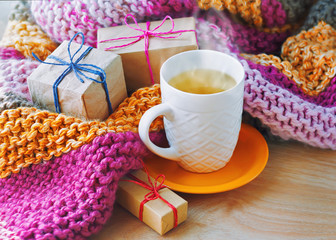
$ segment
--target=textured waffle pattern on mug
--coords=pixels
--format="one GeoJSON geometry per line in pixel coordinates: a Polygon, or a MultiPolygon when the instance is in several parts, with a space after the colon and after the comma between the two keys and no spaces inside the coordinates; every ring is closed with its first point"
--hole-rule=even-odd
{"type": "Polygon", "coordinates": [[[316,96],[326,89],[336,72],[336,31],[330,25],[320,21],[318,25],[307,31],[302,31],[297,35],[288,38],[282,46],[282,50],[281,59],[276,56],[263,54],[255,55],[242,55],[245,57],[265,66],[271,65],[274,66],[295,82],[306,94],[316,96]]]}
{"type": "Polygon", "coordinates": [[[198,0],[198,4],[201,9],[208,9],[212,6],[218,10],[228,10],[231,14],[238,15],[248,23],[260,28],[264,26],[267,27],[271,27],[284,25],[286,21],[286,14],[282,7],[281,3],[276,0],[268,0],[264,1],[258,0],[247,1],[243,0],[198,0]]]}
{"type": "Polygon", "coordinates": [[[19,174],[14,174],[8,178],[0,179],[0,239],[46,239],[50,240],[63,239],[86,239],[100,230],[109,218],[112,212],[119,179],[129,171],[141,168],[141,160],[147,152],[137,133],[127,132],[125,133],[109,133],[103,136],[97,137],[90,143],[50,161],[23,169],[19,174]]]}
{"type": "MultiPolygon", "coordinates": [[[[53,156],[57,157],[92,141],[95,137],[103,135],[109,132],[126,132],[128,131],[137,132],[138,124],[143,113],[151,107],[161,103],[159,85],[154,85],[153,87],[140,89],[122,103],[109,118],[106,122],[102,122],[96,121],[86,122],[76,118],[50,112],[46,111],[41,111],[34,108],[20,108],[3,111],[0,115],[0,177],[5,177],[13,173],[17,173],[22,168],[39,163],[43,160],[50,160],[53,156]]],[[[150,131],[158,131],[163,129],[162,118],[158,118],[151,125],[150,131]]]]}
{"type": "Polygon", "coordinates": [[[97,29],[107,27],[119,25],[123,24],[125,16],[129,13],[135,16],[138,22],[150,20],[162,19],[166,15],[170,15],[173,17],[179,17],[191,15],[196,5],[195,0],[152,0],[140,1],[130,0],[108,1],[85,0],[85,1],[76,0],[72,1],[59,0],[53,0],[49,1],[31,1],[31,11],[37,23],[46,33],[58,42],[62,42],[70,39],[77,31],[82,31],[85,36],[86,44],[96,47],[97,37],[97,29]]]}

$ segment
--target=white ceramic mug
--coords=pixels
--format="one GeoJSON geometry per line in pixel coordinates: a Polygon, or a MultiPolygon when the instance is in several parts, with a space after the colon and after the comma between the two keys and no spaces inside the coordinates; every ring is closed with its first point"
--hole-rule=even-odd
{"type": "Polygon", "coordinates": [[[139,133],[142,140],[151,151],[164,158],[176,161],[185,169],[192,172],[203,173],[213,172],[224,167],[230,159],[237,143],[241,124],[243,105],[244,81],[244,69],[238,60],[226,54],[220,52],[209,50],[195,50],[185,52],[175,55],[170,58],[162,65],[160,73],[160,85],[161,89],[162,103],[147,110],[139,122],[139,133]],[[217,70],[230,75],[236,81],[236,85],[231,89],[217,93],[211,94],[194,94],[181,91],[171,86],[168,82],[177,75],[183,72],[196,69],[206,69],[217,70]],[[149,137],[149,128],[152,121],[160,115],[164,115],[164,125],[170,148],[161,148],[152,143],[149,137]]]}

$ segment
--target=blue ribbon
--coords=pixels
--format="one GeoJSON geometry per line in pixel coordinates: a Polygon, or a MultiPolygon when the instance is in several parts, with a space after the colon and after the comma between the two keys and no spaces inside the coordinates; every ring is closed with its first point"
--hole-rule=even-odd
{"type": "Polygon", "coordinates": [[[74,61],[74,58],[76,55],[82,48],[84,44],[84,36],[82,32],[79,32],[74,35],[70,41],[68,45],[68,51],[70,62],[67,62],[57,57],[51,55],[47,57],[55,60],[60,63],[55,63],[47,62],[40,60],[33,52],[32,54],[35,59],[40,62],[46,64],[61,66],[68,66],[60,76],[56,80],[53,85],[54,105],[55,103],[56,112],[59,113],[61,112],[59,101],[58,91],[57,90],[58,86],[65,76],[73,70],[78,80],[84,83],[83,77],[87,79],[98,83],[102,83],[105,90],[110,114],[112,113],[112,105],[110,99],[107,85],[106,80],[106,74],[104,70],[99,67],[95,65],[89,64],[82,64],[78,63],[91,51],[92,47],[88,47],[78,58],[78,59],[74,61]],[[74,55],[71,55],[70,48],[72,42],[79,34],[82,39],[81,45],[74,55]],[[100,76],[101,81],[92,78],[84,74],[83,71],[91,73],[100,76]]]}

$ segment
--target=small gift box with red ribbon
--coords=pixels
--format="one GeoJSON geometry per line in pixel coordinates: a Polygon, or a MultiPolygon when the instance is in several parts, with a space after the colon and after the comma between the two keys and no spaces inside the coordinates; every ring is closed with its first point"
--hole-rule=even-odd
{"type": "Polygon", "coordinates": [[[195,19],[192,17],[172,19],[170,16],[166,16],[162,21],[157,21],[142,23],[138,23],[132,14],[128,14],[125,18],[125,25],[113,27],[98,29],[98,44],[97,48],[102,50],[111,51],[121,56],[124,70],[127,88],[129,92],[135,91],[139,88],[151,85],[155,83],[159,83],[160,77],[160,69],[165,60],[178,53],[185,51],[198,49],[198,45],[195,28],[195,19]],[[133,24],[129,24],[128,20],[132,18],[133,24]]]}
{"type": "Polygon", "coordinates": [[[148,174],[142,170],[138,170],[129,174],[119,182],[117,194],[117,202],[157,232],[162,235],[186,220],[187,216],[188,202],[173,192],[164,185],[164,176],[160,175],[155,179],[151,178],[148,174]]]}
{"type": "Polygon", "coordinates": [[[59,113],[64,113],[68,115],[82,118],[88,120],[105,120],[120,103],[127,97],[127,93],[121,59],[119,55],[89,47],[84,45],[84,37],[83,33],[76,33],[70,41],[64,41],[45,61],[41,61],[38,57],[33,54],[36,60],[41,62],[40,66],[27,78],[29,89],[33,102],[51,111],[59,113]],[[81,37],[82,44],[78,44],[74,42],[76,37],[81,37]]]}

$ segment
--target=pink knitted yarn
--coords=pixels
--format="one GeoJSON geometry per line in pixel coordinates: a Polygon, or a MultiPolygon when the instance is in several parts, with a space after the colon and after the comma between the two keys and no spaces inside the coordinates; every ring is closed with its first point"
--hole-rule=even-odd
{"type": "Polygon", "coordinates": [[[77,31],[82,31],[85,35],[86,43],[92,46],[96,46],[96,33],[98,28],[113,26],[122,24],[124,18],[128,13],[132,13],[140,23],[146,19],[157,19],[168,14],[174,17],[185,15],[190,15],[196,4],[193,0],[150,0],[142,1],[130,0],[108,1],[85,0],[83,1],[76,0],[72,1],[60,0],[53,0],[49,1],[31,1],[31,11],[36,21],[46,33],[56,41],[61,42],[65,40],[69,40],[77,31]]]}
{"type": "Polygon", "coordinates": [[[6,60],[7,59],[23,59],[25,58],[22,53],[21,53],[15,49],[11,47],[1,47],[0,45],[0,59],[6,60]]]}
{"type": "Polygon", "coordinates": [[[200,15],[200,17],[205,19],[210,22],[218,26],[221,30],[230,40],[241,52],[250,53],[256,53],[263,52],[268,53],[275,52],[280,50],[282,44],[285,40],[291,33],[290,31],[287,31],[279,33],[270,33],[259,31],[258,29],[245,25],[239,24],[232,20],[231,17],[224,13],[220,14],[212,10],[205,13],[200,15]]]}
{"type": "Polygon", "coordinates": [[[287,90],[271,83],[256,69],[251,69],[246,60],[240,60],[246,72],[244,100],[244,109],[254,117],[259,118],[262,123],[270,127],[272,133],[279,136],[284,139],[294,139],[308,144],[314,146],[322,148],[330,148],[336,150],[336,107],[327,108],[308,102],[287,90]]]}
{"type": "Polygon", "coordinates": [[[27,78],[32,72],[40,63],[26,59],[23,60],[9,59],[7,60],[0,60],[0,92],[13,92],[17,95],[29,100],[31,100],[27,83],[27,78]]]}
{"type": "MultiPolygon", "coordinates": [[[[96,46],[96,33],[98,28],[106,27],[123,24],[124,16],[128,13],[132,13],[136,18],[138,22],[157,19],[161,18],[168,14],[175,17],[189,16],[196,13],[197,6],[196,1],[190,0],[173,0],[145,1],[123,0],[111,2],[112,1],[99,1],[91,0],[81,1],[77,0],[73,1],[60,0],[62,1],[50,0],[52,1],[31,1],[31,9],[36,21],[46,33],[56,41],[61,42],[65,40],[69,40],[76,32],[81,31],[86,35],[86,43],[92,46],[96,46]]],[[[209,17],[209,21],[219,26],[223,31],[237,46],[241,51],[250,53],[261,52],[273,52],[279,50],[283,42],[290,33],[289,31],[280,33],[270,33],[262,32],[254,28],[236,23],[229,18],[214,12],[209,11],[200,17],[209,17]]],[[[267,26],[282,25],[286,19],[286,14],[277,0],[268,0],[261,6],[267,26]]]]}
{"type": "MultiPolygon", "coordinates": [[[[336,97],[335,91],[336,87],[336,79],[332,81],[329,87],[317,97],[310,97],[306,95],[291,81],[273,67],[265,67],[242,59],[247,75],[245,86],[246,90],[245,107],[245,111],[249,112],[252,116],[260,118],[263,123],[271,128],[273,134],[278,135],[285,139],[295,139],[317,147],[335,149],[336,145],[335,141],[336,137],[335,121],[335,117],[330,114],[335,107],[336,97]],[[301,112],[296,112],[298,108],[292,108],[298,104],[298,107],[305,107],[310,115],[301,112]],[[286,109],[279,113],[279,106],[286,109]],[[298,130],[301,125],[303,129],[298,130]]],[[[204,20],[197,20],[197,31],[202,49],[212,49],[224,52],[237,57],[233,52],[235,51],[231,43],[229,36],[217,26],[212,24],[204,20]]],[[[26,60],[8,60],[1,68],[6,70],[1,74],[3,79],[7,79],[6,85],[12,78],[14,83],[19,82],[21,88],[27,90],[26,78],[30,73],[39,64],[26,60]],[[13,75],[7,77],[8,73],[13,75]],[[21,82],[16,80],[21,78],[21,82]]],[[[24,94],[25,98],[30,98],[28,93],[23,90],[24,94]]],[[[0,89],[4,86],[0,82],[0,89]]],[[[7,86],[8,91],[11,88],[7,86]]]]}
{"type": "MultiPolygon", "coordinates": [[[[24,169],[18,174],[13,174],[8,178],[0,179],[0,239],[16,239],[59,240],[84,239],[99,231],[111,215],[119,179],[130,170],[142,168],[141,160],[147,152],[138,135],[130,132],[116,134],[111,133],[95,138],[92,143],[70,152],[58,158],[24,169]]],[[[163,134],[155,134],[154,139],[161,139],[163,134]]]]}
{"type": "MultiPolygon", "coordinates": [[[[325,148],[336,149],[336,101],[332,101],[336,98],[336,79],[333,80],[328,88],[317,97],[311,97],[307,96],[291,81],[276,69],[272,67],[265,67],[245,60],[234,53],[230,52],[231,48],[226,35],[216,27],[212,31],[204,33],[210,38],[215,35],[217,37],[212,40],[211,49],[225,52],[230,55],[239,59],[243,65],[246,72],[244,100],[244,109],[254,117],[260,118],[261,122],[270,128],[272,133],[286,140],[291,139],[300,141],[316,147],[325,148]]],[[[206,45],[207,41],[201,41],[201,43],[206,45]]],[[[205,26],[197,28],[202,30],[205,26]]]]}
{"type": "Polygon", "coordinates": [[[287,18],[285,10],[282,8],[282,4],[279,1],[275,0],[263,0],[261,3],[261,10],[265,26],[269,27],[280,26],[284,25],[286,22],[287,18]]]}
{"type": "Polygon", "coordinates": [[[316,96],[311,96],[304,93],[302,89],[295,84],[295,82],[287,78],[283,73],[279,72],[279,70],[272,66],[264,66],[254,63],[250,61],[247,61],[251,69],[257,69],[263,76],[266,79],[271,83],[280,87],[286,89],[292,93],[309,102],[325,107],[336,107],[336,76],[332,79],[328,87],[322,92],[316,96]]]}

